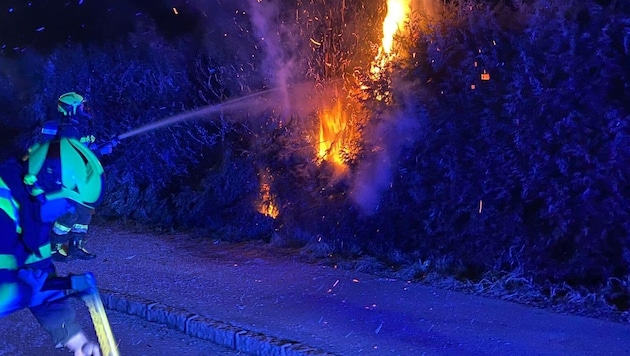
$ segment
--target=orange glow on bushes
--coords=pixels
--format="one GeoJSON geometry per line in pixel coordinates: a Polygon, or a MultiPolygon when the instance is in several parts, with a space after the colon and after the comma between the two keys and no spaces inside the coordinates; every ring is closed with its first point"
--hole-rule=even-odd
{"type": "Polygon", "coordinates": [[[279,215],[279,208],[275,201],[275,196],[271,192],[271,187],[269,182],[272,178],[265,172],[260,174],[261,179],[260,190],[260,201],[258,205],[258,212],[274,219],[279,215]]]}
{"type": "Polygon", "coordinates": [[[318,154],[318,158],[331,162],[340,168],[346,167],[342,153],[344,146],[344,141],[343,137],[349,122],[347,113],[343,111],[341,99],[337,99],[333,107],[320,110],[319,116],[320,126],[319,131],[318,154]]]}

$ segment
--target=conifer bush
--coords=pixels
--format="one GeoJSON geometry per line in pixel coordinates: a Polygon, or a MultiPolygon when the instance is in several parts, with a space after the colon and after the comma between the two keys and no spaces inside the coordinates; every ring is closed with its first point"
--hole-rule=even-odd
{"type": "MultiPolygon", "coordinates": [[[[461,0],[441,2],[434,18],[420,12],[413,14],[407,37],[400,38],[407,56],[393,63],[397,97],[392,101],[402,113],[398,122],[384,115],[388,112],[369,92],[352,93],[365,115],[356,118],[357,132],[379,135],[353,143],[359,147],[348,161],[348,176],[340,176],[331,164],[317,156],[317,114],[281,118],[272,110],[257,110],[255,114],[228,112],[214,113],[124,138],[111,155],[102,158],[107,174],[107,198],[98,214],[106,218],[127,219],[164,227],[197,229],[210,238],[238,241],[260,238],[281,246],[303,245],[329,257],[338,253],[403,271],[404,275],[420,279],[433,269],[484,285],[490,273],[541,286],[552,299],[554,285],[607,293],[607,300],[620,308],[627,304],[630,257],[630,184],[630,20],[630,5],[620,1],[537,0],[488,2],[461,0]],[[363,168],[381,169],[386,182],[374,207],[367,214],[352,196],[359,171],[363,168]],[[267,178],[279,215],[274,219],[260,212],[261,185],[267,178]],[[372,153],[398,140],[387,166],[369,165],[372,153]]],[[[33,130],[55,111],[55,99],[64,92],[76,91],[86,96],[95,135],[102,141],[174,115],[237,98],[274,86],[258,48],[249,52],[257,40],[248,27],[235,42],[200,42],[192,36],[164,40],[151,21],[144,18],[127,38],[100,44],[63,46],[46,53],[27,52],[19,57],[0,57],[0,95],[2,132],[20,132],[14,140],[3,142],[3,155],[24,150],[33,130]]],[[[370,6],[370,2],[345,0],[346,6],[367,7],[359,22],[346,25],[338,9],[344,1],[310,2],[307,9],[314,17],[295,21],[301,37],[311,44],[298,46],[281,58],[303,61],[291,64],[299,73],[290,79],[313,82],[316,89],[334,83],[345,89],[370,78],[357,74],[367,70],[378,40],[368,27],[379,22],[385,8],[370,6]],[[373,37],[356,38],[365,32],[373,37]]],[[[295,16],[291,1],[278,18],[288,21],[295,16]]],[[[390,84],[382,77],[369,83],[376,89],[390,84]]],[[[314,89],[312,96],[326,94],[314,89]]]]}
{"type": "MultiPolygon", "coordinates": [[[[424,100],[429,110],[429,134],[423,144],[416,146],[413,161],[404,163],[417,179],[405,179],[401,184],[411,186],[412,197],[424,218],[415,222],[422,227],[420,241],[404,243],[436,255],[448,254],[482,272],[492,268],[515,268],[521,262],[527,274],[535,276],[538,281],[565,281],[575,285],[602,286],[610,277],[622,277],[628,274],[628,208],[623,203],[627,198],[625,170],[618,159],[619,152],[626,152],[627,146],[620,149],[618,138],[627,118],[627,106],[620,97],[629,90],[616,84],[610,73],[627,76],[627,56],[616,28],[624,21],[611,10],[593,3],[544,1],[520,4],[517,9],[503,8],[502,12],[493,12],[472,3],[464,3],[425,37],[419,48],[430,64],[432,81],[428,89],[433,94],[424,100]],[[518,263],[506,252],[513,247],[525,249],[518,263]],[[479,81],[479,67],[489,70],[492,79],[486,83],[479,81]]],[[[399,204],[407,198],[403,196],[394,200],[399,204]]]]}

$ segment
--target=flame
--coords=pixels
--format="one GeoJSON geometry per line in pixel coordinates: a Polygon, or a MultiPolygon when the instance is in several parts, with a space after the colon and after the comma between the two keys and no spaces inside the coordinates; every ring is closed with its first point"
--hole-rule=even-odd
{"type": "Polygon", "coordinates": [[[329,161],[341,167],[345,164],[342,153],[343,147],[343,133],[346,129],[348,124],[347,114],[343,110],[341,99],[337,99],[333,107],[321,110],[319,117],[320,124],[318,156],[320,159],[329,161]]]}
{"type": "Polygon", "coordinates": [[[270,179],[267,174],[261,174],[262,180],[260,188],[260,192],[261,200],[258,206],[258,212],[274,219],[279,215],[279,209],[275,202],[275,196],[271,192],[271,188],[270,183],[266,182],[270,179]]]}
{"type": "Polygon", "coordinates": [[[393,46],[394,35],[397,33],[407,19],[410,9],[409,4],[410,0],[388,0],[387,5],[388,11],[385,19],[383,23],[383,30],[382,49],[386,54],[390,54],[393,46]]]}
{"type": "MultiPolygon", "coordinates": [[[[357,154],[358,150],[355,146],[361,139],[361,132],[355,123],[350,122],[353,116],[348,113],[356,114],[356,108],[350,104],[345,106],[341,99],[337,99],[331,107],[325,108],[319,112],[319,140],[317,149],[318,158],[333,163],[335,167],[343,172],[349,163],[357,154]]],[[[394,37],[403,27],[409,16],[410,10],[410,0],[387,0],[387,13],[383,23],[383,34],[382,43],[377,55],[372,62],[369,75],[371,80],[376,81],[387,77],[386,65],[395,57],[394,48],[394,37]]],[[[356,87],[361,91],[374,91],[374,97],[379,101],[390,103],[391,90],[374,89],[371,85],[362,82],[356,87]]]]}
{"type": "Polygon", "coordinates": [[[382,71],[385,65],[395,57],[395,53],[392,53],[395,35],[400,31],[408,17],[410,10],[410,0],[387,0],[387,13],[383,23],[383,34],[382,43],[378,53],[374,60],[370,72],[377,77],[382,71]]]}

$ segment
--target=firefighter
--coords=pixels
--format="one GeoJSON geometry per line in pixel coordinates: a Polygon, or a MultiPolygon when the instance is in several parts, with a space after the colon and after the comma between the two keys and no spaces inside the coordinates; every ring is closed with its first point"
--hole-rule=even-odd
{"type": "Polygon", "coordinates": [[[50,229],[53,222],[64,213],[78,206],[93,208],[101,202],[103,194],[103,168],[95,155],[78,140],[71,138],[62,138],[33,146],[26,161],[8,160],[0,165],[0,254],[0,316],[5,316],[27,306],[43,328],[49,332],[56,347],[67,347],[75,356],[90,355],[101,355],[98,345],[88,340],[75,318],[75,313],[64,292],[43,290],[46,279],[55,276],[55,269],[51,259],[50,229]]]}
{"type": "Polygon", "coordinates": [[[75,92],[68,92],[59,97],[57,103],[58,118],[44,122],[36,142],[45,142],[60,137],[71,137],[76,138],[87,146],[94,150],[95,137],[90,132],[90,127],[91,115],[86,111],[84,106],[85,102],[83,97],[75,92]]]}
{"type": "MultiPolygon", "coordinates": [[[[91,117],[84,109],[84,97],[74,92],[68,92],[58,97],[57,108],[61,118],[44,123],[38,142],[45,142],[60,137],[71,137],[75,138],[94,151],[98,157],[112,152],[113,147],[117,144],[116,139],[97,147],[95,136],[90,133],[90,123],[91,117]]],[[[60,217],[53,225],[51,243],[52,241],[52,257],[54,261],[64,262],[72,258],[87,260],[93,259],[97,256],[89,252],[85,247],[88,228],[95,210],[78,204],[73,212],[69,212],[60,217]]]]}

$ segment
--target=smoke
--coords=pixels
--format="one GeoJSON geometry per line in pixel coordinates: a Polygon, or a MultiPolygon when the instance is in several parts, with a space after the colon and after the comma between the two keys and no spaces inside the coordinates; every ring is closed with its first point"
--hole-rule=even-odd
{"type": "Polygon", "coordinates": [[[262,66],[265,76],[273,88],[280,88],[279,98],[281,103],[281,116],[288,117],[294,110],[292,103],[296,102],[297,97],[303,96],[302,91],[290,91],[291,85],[297,82],[294,73],[299,73],[303,63],[296,57],[303,45],[303,38],[295,36],[297,24],[293,23],[284,17],[281,1],[268,1],[248,0],[250,20],[257,38],[264,51],[262,66]]]}
{"type": "MultiPolygon", "coordinates": [[[[418,87],[422,83],[409,82],[395,76],[392,80],[395,105],[368,124],[364,134],[365,149],[368,151],[359,164],[352,178],[351,197],[363,214],[368,215],[374,214],[379,210],[383,195],[392,185],[394,181],[394,175],[399,168],[401,153],[420,139],[426,118],[426,114],[413,95],[418,92],[418,87]]],[[[443,5],[443,0],[412,0],[409,4],[413,12],[419,15],[425,21],[436,17],[443,5]]]]}
{"type": "MultiPolygon", "coordinates": [[[[416,141],[420,130],[422,116],[418,107],[408,93],[418,92],[411,89],[416,83],[407,83],[393,78],[397,105],[370,123],[364,132],[364,140],[367,153],[362,159],[351,177],[351,197],[363,213],[370,214],[378,210],[382,195],[391,185],[398,166],[401,152],[416,141]]],[[[300,58],[300,54],[304,52],[304,35],[299,36],[298,24],[289,17],[284,19],[281,6],[281,0],[269,1],[249,0],[249,15],[258,41],[263,47],[265,54],[263,65],[266,77],[275,88],[291,88],[279,94],[284,110],[282,115],[295,114],[297,109],[301,109],[300,115],[315,111],[321,104],[323,97],[315,99],[316,103],[307,103],[307,99],[312,99],[306,90],[295,90],[295,83],[300,81],[296,74],[305,72],[305,65],[300,58]]],[[[429,16],[435,15],[441,0],[413,0],[411,4],[413,10],[429,16]]],[[[306,85],[303,89],[310,87],[306,85]]]]}
{"type": "Polygon", "coordinates": [[[445,0],[412,0],[410,4],[412,11],[421,13],[431,18],[435,18],[439,14],[440,8],[444,6],[445,0]]]}
{"type": "Polygon", "coordinates": [[[353,177],[350,195],[362,213],[368,216],[377,212],[384,192],[391,188],[394,181],[394,174],[398,169],[400,156],[404,149],[411,146],[420,139],[423,122],[426,118],[426,114],[417,103],[417,99],[411,96],[418,91],[413,88],[417,83],[401,82],[394,83],[394,96],[398,103],[392,110],[383,114],[368,126],[364,136],[366,148],[369,152],[359,164],[353,177]]]}
{"type": "MultiPolygon", "coordinates": [[[[256,107],[261,108],[274,105],[281,117],[293,115],[303,117],[316,111],[326,98],[313,92],[314,83],[307,82],[305,74],[308,70],[307,58],[313,54],[308,43],[308,36],[302,32],[294,11],[286,11],[293,8],[294,2],[279,0],[235,0],[219,6],[236,8],[237,17],[230,16],[228,21],[222,16],[217,15],[216,4],[208,5],[207,1],[199,1],[209,14],[214,13],[215,18],[209,25],[216,26],[222,24],[233,29],[229,35],[234,39],[238,35],[247,36],[247,41],[240,40],[241,47],[247,43],[258,50],[243,49],[244,52],[256,55],[256,70],[261,74],[268,88],[274,89],[268,101],[256,107]],[[244,22],[248,22],[249,30],[243,30],[244,22]]],[[[401,153],[419,139],[424,115],[416,103],[417,99],[410,97],[411,93],[417,93],[416,83],[406,83],[399,79],[392,78],[396,105],[389,107],[374,120],[370,121],[363,132],[366,153],[348,178],[351,184],[350,195],[361,211],[366,214],[372,214],[378,211],[383,193],[389,189],[394,180],[394,174],[398,170],[401,153]]],[[[412,11],[431,17],[437,15],[443,0],[411,0],[412,11]]],[[[232,44],[238,48],[239,40],[232,44]]]]}
{"type": "Polygon", "coordinates": [[[213,0],[192,0],[185,3],[202,13],[206,20],[203,31],[205,44],[211,56],[221,54],[233,57],[232,62],[223,65],[239,68],[239,81],[244,94],[249,94],[258,90],[273,90],[272,96],[255,113],[270,109],[279,117],[288,117],[292,115],[303,115],[314,112],[316,106],[311,104],[312,84],[306,85],[303,75],[306,64],[302,51],[308,49],[305,45],[304,37],[298,35],[298,26],[291,14],[295,14],[294,2],[279,0],[213,0]]]}

